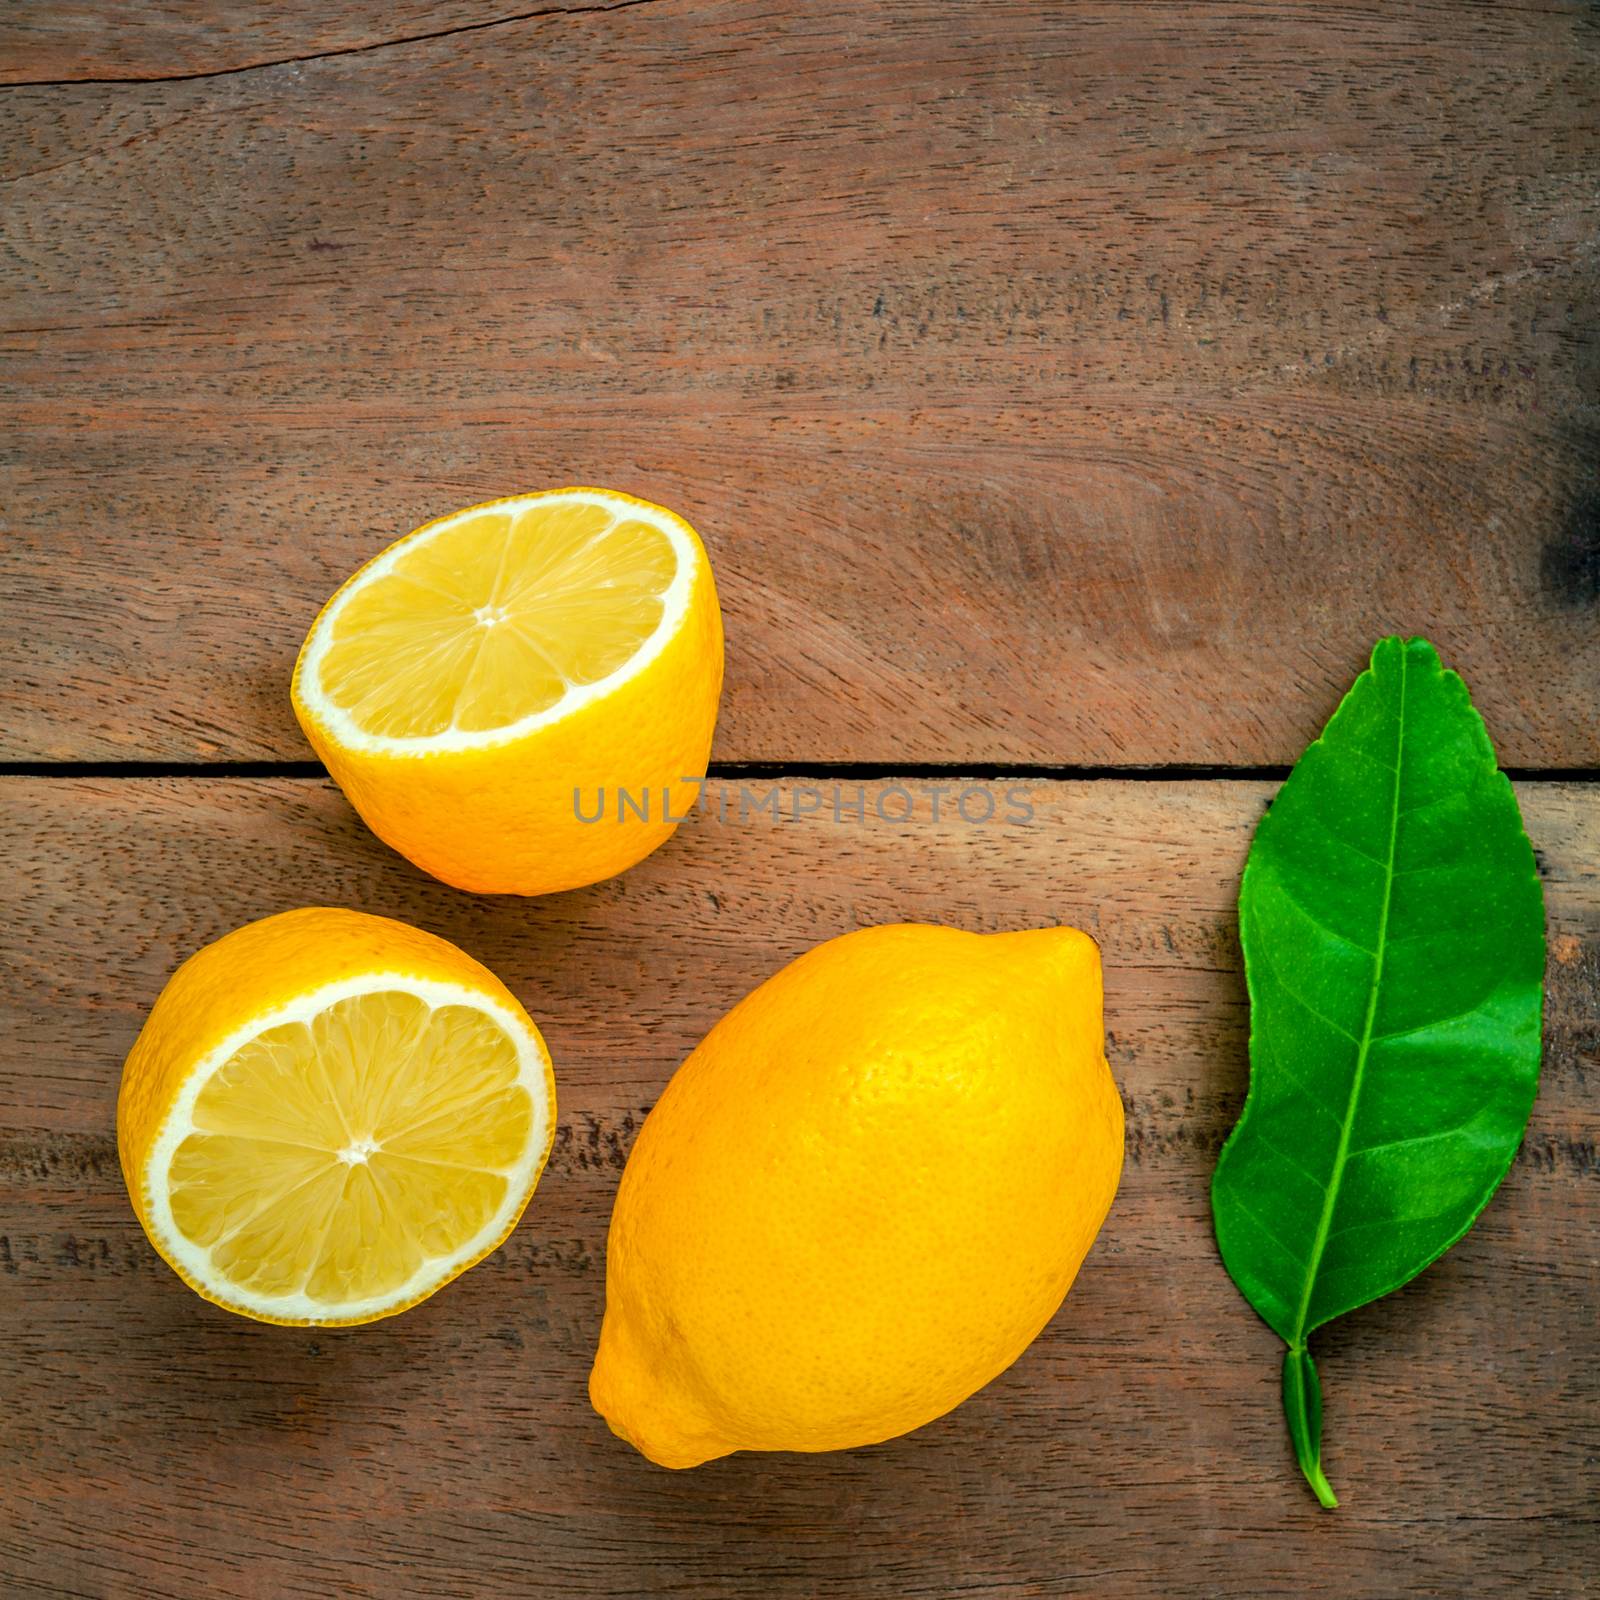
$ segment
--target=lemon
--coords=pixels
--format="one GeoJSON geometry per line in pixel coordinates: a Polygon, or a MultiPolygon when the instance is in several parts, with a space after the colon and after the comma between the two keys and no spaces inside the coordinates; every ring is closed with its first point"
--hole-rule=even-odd
{"type": "Polygon", "coordinates": [[[723,672],[722,624],[709,562],[690,524],[663,508],[604,489],[571,488],[491,502],[433,521],[392,545],[362,568],[328,602],[302,645],[291,688],[295,713],[315,750],[370,828],[415,864],[456,887],[482,892],[544,893],[592,883],[630,867],[662,843],[693,805],[708,760],[723,672]]]}
{"type": "Polygon", "coordinates": [[[528,1202],[552,1144],[555,1101],[551,1064],[540,1033],[511,994],[481,965],[446,941],[396,922],[345,910],[312,908],[266,918],[224,936],[185,961],[164,987],[124,1065],[117,1114],[119,1152],[133,1207],[156,1250],[202,1297],[267,1323],[363,1323],[400,1311],[432,1293],[504,1241],[528,1202]]]}
{"type": "Polygon", "coordinates": [[[911,1430],[948,1411],[1011,1364],[1056,1312],[1108,1210],[1121,1172],[1123,1109],[1103,1055],[1100,961],[1092,939],[1067,927],[985,936],[922,924],[865,929],[819,945],[752,992],[713,1028],[673,1077],[642,1128],[621,1180],[608,1239],[606,1311],[589,1396],[614,1432],[661,1465],[684,1468],[736,1450],[825,1450],[873,1443],[911,1430]]]}

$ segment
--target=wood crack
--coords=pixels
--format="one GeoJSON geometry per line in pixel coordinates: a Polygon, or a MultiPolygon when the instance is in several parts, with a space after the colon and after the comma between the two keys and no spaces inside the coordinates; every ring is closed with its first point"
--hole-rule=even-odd
{"type": "Polygon", "coordinates": [[[58,88],[77,86],[106,86],[200,82],[282,67],[370,53],[559,16],[584,16],[621,11],[655,3],[659,0],[612,0],[608,3],[574,6],[551,6],[417,34],[207,70],[182,73],[24,80],[0,84],[0,89],[58,88]]]}

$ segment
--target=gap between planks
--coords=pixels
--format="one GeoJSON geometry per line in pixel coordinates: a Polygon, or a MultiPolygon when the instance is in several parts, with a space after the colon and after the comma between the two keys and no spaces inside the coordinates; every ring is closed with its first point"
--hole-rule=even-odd
{"type": "MultiPolygon", "coordinates": [[[[897,779],[929,780],[962,778],[992,781],[1090,782],[1108,781],[1161,783],[1203,781],[1284,782],[1292,769],[1288,766],[1175,763],[1150,765],[953,762],[814,762],[778,760],[711,762],[704,777],[709,780],[818,780],[875,782],[897,779]]],[[[33,778],[72,780],[111,779],[238,779],[289,780],[328,779],[326,769],[317,761],[244,761],[184,762],[121,760],[113,761],[38,761],[0,762],[0,779],[33,778]]],[[[1504,767],[1501,772],[1513,783],[1600,783],[1600,767],[1504,767]]]]}

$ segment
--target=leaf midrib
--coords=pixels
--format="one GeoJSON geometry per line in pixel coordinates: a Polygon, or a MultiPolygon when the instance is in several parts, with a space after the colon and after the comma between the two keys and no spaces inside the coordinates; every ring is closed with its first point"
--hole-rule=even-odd
{"type": "Polygon", "coordinates": [[[1403,644],[1400,650],[1400,675],[1389,835],[1384,868],[1384,884],[1367,1005],[1348,1097],[1332,1170],[1308,1261],[1304,1284],[1296,1316],[1291,1349],[1304,1350],[1308,1330],[1306,1325],[1322,1258],[1330,1233],[1349,1150],[1374,1028],[1387,948],[1387,932],[1394,882],[1406,711],[1407,653],[1403,644]]]}

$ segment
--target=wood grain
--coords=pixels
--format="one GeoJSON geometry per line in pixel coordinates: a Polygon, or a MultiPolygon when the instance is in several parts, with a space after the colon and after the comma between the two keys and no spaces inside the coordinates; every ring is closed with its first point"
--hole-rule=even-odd
{"type": "Polygon", "coordinates": [[[968,825],[914,780],[912,822],[863,821],[789,820],[701,814],[640,868],[604,886],[531,903],[466,897],[416,875],[365,832],[326,782],[57,779],[0,782],[11,905],[0,1032],[0,1586],[8,1595],[871,1596],[1484,1596],[1573,1597],[1592,1593],[1600,1397],[1593,1356],[1600,1129],[1600,810],[1584,785],[1525,783],[1518,791],[1545,873],[1551,929],[1546,1068],[1527,1142],[1507,1182],[1467,1240],[1407,1289],[1327,1331],[1318,1350],[1327,1393],[1329,1469],[1346,1503],[1324,1515],[1298,1483],[1278,1411],[1276,1343],[1221,1271],[1209,1232],[1208,1171],[1244,1090],[1246,1015],[1231,912],[1244,849],[1271,786],[1245,782],[1022,784],[1033,821],[968,825]],[[1107,958],[1109,1054],[1129,1111],[1128,1165],[1116,1207],[1067,1306],[1014,1369],[946,1419],[902,1441],[837,1456],[736,1457],[685,1475],[654,1469],[609,1437],[582,1388],[602,1306],[605,1219],[634,1130],[676,1062],[732,1000],[810,943],[860,924],[909,916],[987,929],[1072,920],[1097,934],[1107,958]],[[543,1025],[557,1064],[562,1106],[556,1154],[528,1215],[506,1248],[421,1308],[359,1333],[265,1329],[205,1306],[154,1257],[131,1218],[116,1165],[111,1113],[121,1058],[166,974],[194,947],[251,916],[322,899],[401,916],[451,937],[499,970],[543,1025]]]}
{"type": "MultiPolygon", "coordinates": [[[[728,616],[730,673],[717,754],[724,761],[1266,764],[1291,761],[1384,631],[1426,631],[1468,678],[1508,763],[1526,768],[1600,765],[1600,489],[1597,460],[1600,17],[1591,6],[1383,3],[764,5],[657,0],[602,15],[558,14],[194,81],[0,91],[0,157],[6,184],[0,667],[12,689],[0,755],[12,761],[303,757],[284,691],[293,652],[323,597],[364,556],[433,513],[518,487],[597,480],[666,501],[694,519],[714,553],[728,616]]],[[[69,76],[75,49],[94,72],[144,74],[163,50],[186,71],[255,59],[255,8],[108,4],[18,11],[49,38],[16,71],[69,76]]],[[[381,8],[321,6],[267,28],[261,48],[298,54],[370,44],[381,8]]],[[[466,1],[394,10],[393,33],[483,17],[466,1]]]]}

